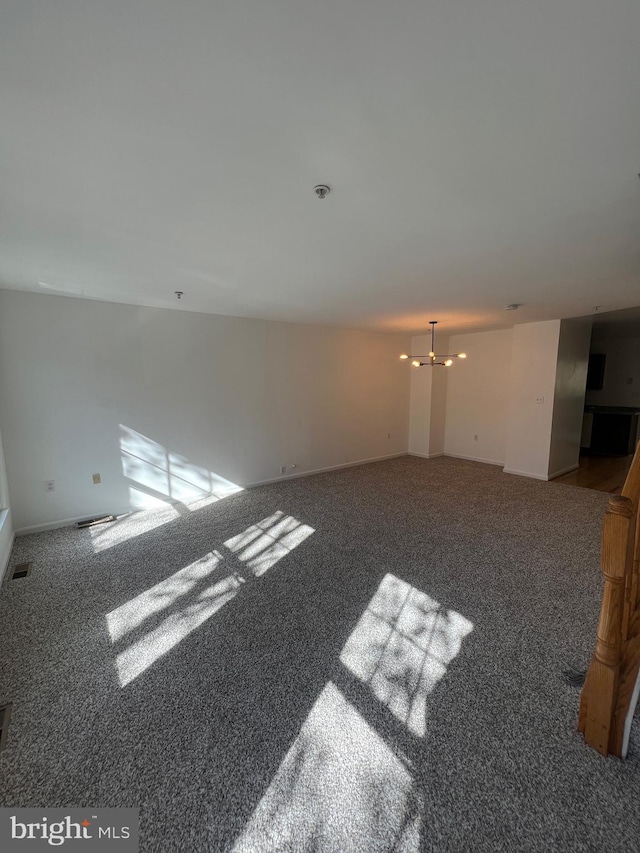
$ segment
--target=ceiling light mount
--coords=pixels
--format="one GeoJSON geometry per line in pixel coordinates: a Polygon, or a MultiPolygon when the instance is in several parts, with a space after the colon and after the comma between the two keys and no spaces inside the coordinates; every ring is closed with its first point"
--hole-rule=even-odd
{"type": "Polygon", "coordinates": [[[452,354],[436,354],[435,349],[435,326],[439,321],[433,320],[429,322],[431,329],[431,348],[428,355],[415,355],[401,354],[400,360],[412,359],[412,366],[417,367],[428,366],[432,367],[438,365],[448,367],[452,366],[454,358],[466,359],[467,355],[463,352],[452,354]],[[428,359],[423,362],[422,359],[428,359]]]}
{"type": "Polygon", "coordinates": [[[318,185],[314,187],[314,191],[319,199],[325,199],[331,190],[328,185],[318,185]]]}

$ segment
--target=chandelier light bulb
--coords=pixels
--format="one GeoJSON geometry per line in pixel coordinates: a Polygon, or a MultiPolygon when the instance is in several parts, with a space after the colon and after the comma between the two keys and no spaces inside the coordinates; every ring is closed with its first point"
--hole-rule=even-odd
{"type": "Polygon", "coordinates": [[[412,359],[411,364],[415,367],[429,366],[430,367],[440,366],[451,367],[455,358],[466,359],[467,355],[465,352],[448,355],[442,354],[437,354],[435,346],[435,327],[439,321],[429,320],[431,341],[431,348],[427,356],[422,354],[417,356],[404,354],[400,355],[401,360],[412,359]]]}

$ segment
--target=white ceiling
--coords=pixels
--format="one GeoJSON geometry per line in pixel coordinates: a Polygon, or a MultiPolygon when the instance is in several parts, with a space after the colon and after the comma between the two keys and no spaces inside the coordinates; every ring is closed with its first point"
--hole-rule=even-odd
{"type": "Polygon", "coordinates": [[[0,287],[235,315],[417,332],[434,316],[444,332],[579,315],[640,305],[640,2],[632,0],[149,0],[1,0],[2,215],[0,221],[0,287]],[[319,202],[311,188],[322,181],[333,187],[329,198],[319,202]],[[500,310],[508,302],[524,303],[517,313],[500,310]],[[178,307],[173,291],[186,293],[178,307]]]}

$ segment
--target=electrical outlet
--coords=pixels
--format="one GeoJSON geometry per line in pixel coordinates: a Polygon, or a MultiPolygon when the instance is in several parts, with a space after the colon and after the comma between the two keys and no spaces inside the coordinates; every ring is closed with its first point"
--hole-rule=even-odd
{"type": "Polygon", "coordinates": [[[93,484],[101,484],[101,475],[100,473],[96,473],[92,475],[93,484]]]}
{"type": "Polygon", "coordinates": [[[45,491],[48,492],[54,492],[55,490],[55,481],[53,480],[47,480],[49,481],[45,481],[45,491]]]}
{"type": "Polygon", "coordinates": [[[283,474],[287,473],[286,472],[286,465],[282,465],[280,469],[280,473],[283,474]]]}
{"type": "Polygon", "coordinates": [[[543,404],[545,399],[544,396],[537,396],[535,399],[535,403],[538,404],[543,404]]]}

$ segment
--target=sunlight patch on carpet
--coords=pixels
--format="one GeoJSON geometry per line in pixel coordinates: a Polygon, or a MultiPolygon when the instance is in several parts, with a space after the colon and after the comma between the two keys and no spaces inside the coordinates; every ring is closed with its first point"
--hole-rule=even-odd
{"type": "Polygon", "coordinates": [[[426,731],[427,707],[428,696],[445,674],[449,665],[459,652],[464,638],[473,630],[473,623],[455,611],[446,609],[434,599],[391,574],[387,574],[342,650],[340,661],[351,673],[368,686],[383,705],[416,736],[423,737],[426,731]]]}
{"type": "Polygon", "coordinates": [[[244,532],[225,541],[224,545],[241,561],[249,567],[254,576],[260,576],[315,532],[314,528],[302,523],[293,517],[278,511],[276,513],[248,528],[244,532]]]}
{"type": "Polygon", "coordinates": [[[222,546],[159,582],[106,614],[107,629],[113,646],[129,641],[128,647],[116,655],[116,667],[121,687],[126,686],[185,639],[233,598],[247,581],[261,577],[280,560],[289,554],[315,532],[313,528],[282,512],[278,511],[226,541],[222,546]],[[212,582],[214,573],[223,576],[212,582]]]}
{"type": "Polygon", "coordinates": [[[224,558],[219,552],[215,551],[175,573],[109,613],[106,616],[108,631],[113,644],[142,624],[149,618],[173,605],[180,597],[184,596],[198,584],[214,572],[224,558]]]}
{"type": "Polygon", "coordinates": [[[121,686],[126,686],[154,663],[177,645],[234,597],[244,580],[234,575],[230,575],[211,585],[197,595],[196,599],[179,610],[167,616],[159,626],[134,643],[118,655],[116,665],[121,686]]]}
{"type": "Polygon", "coordinates": [[[329,682],[320,694],[268,788],[233,848],[231,853],[278,853],[283,850],[347,851],[357,850],[375,853],[392,850],[402,853],[418,853],[422,809],[409,772],[403,763],[358,712],[333,682],[329,682]]]}

